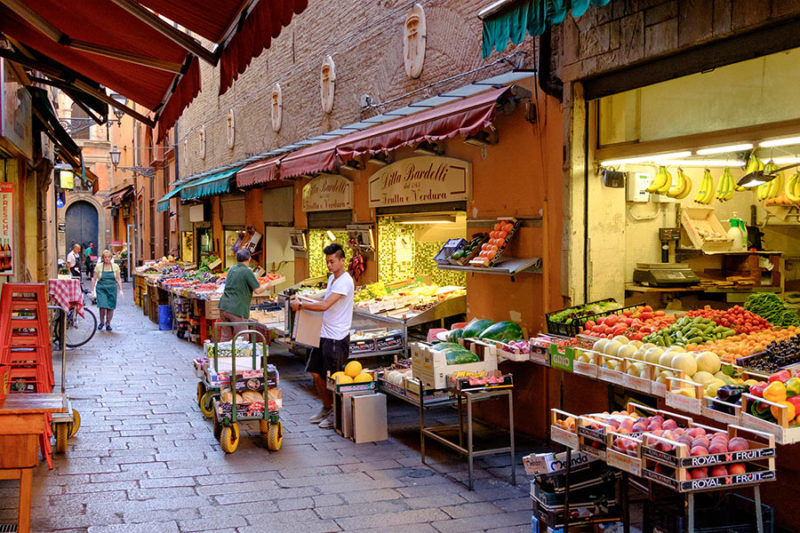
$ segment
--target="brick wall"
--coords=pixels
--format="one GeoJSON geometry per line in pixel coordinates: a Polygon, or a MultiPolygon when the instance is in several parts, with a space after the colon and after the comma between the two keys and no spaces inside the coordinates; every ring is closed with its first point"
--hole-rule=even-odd
{"type": "MultiPolygon", "coordinates": [[[[359,103],[361,94],[369,94],[375,102],[383,103],[435,82],[491,63],[513,51],[513,46],[503,54],[495,54],[487,61],[482,60],[480,53],[482,26],[476,12],[487,4],[486,0],[422,0],[427,22],[427,47],[422,75],[417,80],[407,77],[403,63],[403,23],[412,3],[395,0],[360,1],[356,0],[311,0],[306,11],[295,18],[268,50],[252,61],[248,69],[223,96],[218,96],[219,70],[202,62],[202,92],[181,116],[178,141],[182,177],[238,161],[246,157],[317,135],[446,90],[511,69],[509,64],[501,64],[393,102],[379,109],[362,113],[359,103]],[[323,113],[320,101],[319,79],[322,62],[326,54],[333,57],[336,73],[336,91],[332,114],[323,113]],[[280,133],[274,133],[271,126],[271,90],[276,81],[282,85],[283,119],[280,133]],[[230,150],[226,144],[227,114],[232,107],[235,111],[235,146],[230,150]],[[199,159],[200,127],[206,126],[206,157],[199,159]]],[[[530,38],[520,48],[530,52],[530,38]]],[[[532,66],[528,55],[526,66],[532,66]]]]}
{"type": "Polygon", "coordinates": [[[590,8],[584,16],[577,19],[568,16],[563,23],[554,29],[561,43],[559,61],[561,78],[565,81],[576,80],[685,50],[697,45],[718,40],[784,20],[800,16],[800,0],[614,0],[606,7],[590,8]]]}

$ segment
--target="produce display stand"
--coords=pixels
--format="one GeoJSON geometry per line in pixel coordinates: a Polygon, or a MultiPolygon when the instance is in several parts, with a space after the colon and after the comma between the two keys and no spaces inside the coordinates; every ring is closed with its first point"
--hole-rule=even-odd
{"type": "MultiPolygon", "coordinates": [[[[359,310],[354,310],[353,317],[353,328],[374,327],[378,324],[387,324],[402,331],[403,340],[401,348],[396,353],[402,353],[404,357],[408,357],[409,352],[408,343],[408,330],[413,327],[438,321],[443,325],[445,319],[461,315],[466,313],[466,295],[457,296],[443,300],[425,311],[411,316],[402,315],[398,316],[392,316],[391,311],[376,313],[371,313],[359,310]]],[[[386,351],[379,354],[384,355],[386,351]]]]}
{"type": "MultiPolygon", "coordinates": [[[[271,451],[278,451],[281,446],[283,433],[277,405],[272,409],[269,402],[269,390],[278,386],[270,387],[267,362],[268,358],[267,338],[260,332],[252,329],[248,329],[235,334],[232,340],[232,351],[230,379],[231,403],[230,415],[225,411],[220,396],[213,399],[213,433],[219,440],[222,449],[226,454],[234,453],[238,447],[240,436],[239,421],[258,420],[260,432],[266,436],[267,448],[271,451]],[[256,356],[255,343],[260,342],[263,350],[262,365],[263,408],[259,411],[240,412],[237,405],[236,339],[244,336],[250,336],[254,345],[253,358],[256,356]]],[[[218,322],[215,326],[247,326],[247,323],[218,322]]],[[[218,367],[219,352],[215,350],[214,357],[215,368],[218,367]]]]}
{"type": "Polygon", "coordinates": [[[468,462],[468,488],[473,491],[474,458],[482,456],[509,453],[511,457],[511,483],[516,485],[516,474],[512,387],[507,385],[502,388],[480,387],[470,390],[431,389],[426,387],[417,379],[407,377],[404,390],[382,379],[378,379],[378,387],[381,392],[399,399],[418,408],[419,413],[421,461],[426,465],[425,438],[430,438],[466,457],[468,462]],[[508,438],[509,446],[475,450],[473,439],[475,422],[473,416],[473,404],[495,399],[507,399],[509,422],[508,438]],[[425,411],[429,409],[454,406],[458,409],[458,424],[450,425],[427,426],[425,420],[425,411]],[[458,432],[457,442],[444,435],[455,430],[458,432]]]}

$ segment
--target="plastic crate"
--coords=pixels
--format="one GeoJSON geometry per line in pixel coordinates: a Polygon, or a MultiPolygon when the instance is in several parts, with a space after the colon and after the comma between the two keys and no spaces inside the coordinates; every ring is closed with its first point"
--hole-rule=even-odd
{"type": "Polygon", "coordinates": [[[573,319],[570,323],[553,321],[550,317],[561,312],[574,309],[575,310],[586,305],[590,305],[605,302],[612,302],[616,303],[616,300],[612,298],[600,300],[581,305],[546,313],[546,318],[548,333],[573,337],[581,332],[586,321],[592,316],[601,316],[599,315],[586,315],[588,316],[573,319]]]}
{"type": "MultiPolygon", "coordinates": [[[[756,533],[756,518],[754,512],[755,501],[736,494],[718,495],[710,494],[707,500],[696,497],[694,533],[756,533]]],[[[646,501],[643,514],[645,521],[642,528],[643,533],[683,533],[687,526],[683,502],[669,503],[646,501]]],[[[762,504],[763,533],[774,533],[774,512],[771,506],[762,504]]]]}

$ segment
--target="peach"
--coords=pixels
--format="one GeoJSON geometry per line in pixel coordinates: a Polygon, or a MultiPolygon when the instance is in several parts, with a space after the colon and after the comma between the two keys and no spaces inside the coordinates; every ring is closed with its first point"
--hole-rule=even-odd
{"type": "Polygon", "coordinates": [[[651,421],[647,426],[646,430],[650,432],[659,431],[657,430],[662,430],[662,426],[660,422],[655,421],[651,421]]]}
{"type": "Polygon", "coordinates": [[[708,455],[709,451],[706,447],[702,446],[694,446],[691,448],[690,455],[693,456],[708,455]]]}
{"type": "Polygon", "coordinates": [[[638,421],[633,425],[632,430],[634,432],[643,432],[647,430],[647,424],[640,421],[638,421]]]}
{"type": "Polygon", "coordinates": [[[692,427],[694,428],[690,428],[687,432],[687,436],[688,435],[693,438],[704,436],[706,435],[706,432],[704,428],[698,427],[692,427]]]}
{"type": "Polygon", "coordinates": [[[671,430],[675,429],[679,426],[678,425],[676,421],[672,419],[668,419],[662,423],[662,428],[666,430],[671,430]]]}
{"type": "Polygon", "coordinates": [[[726,476],[728,475],[728,471],[725,465],[717,465],[712,468],[710,472],[710,476],[713,477],[721,477],[726,476]]]}
{"type": "Polygon", "coordinates": [[[703,436],[704,437],[699,437],[695,438],[692,442],[692,447],[698,446],[702,446],[706,448],[708,448],[710,444],[709,439],[703,436]]]}
{"type": "Polygon", "coordinates": [[[655,416],[651,417],[651,421],[657,421],[662,424],[663,424],[664,421],[664,417],[661,415],[653,415],[655,416]]]}
{"type": "Polygon", "coordinates": [[[726,443],[718,439],[712,441],[708,449],[709,453],[712,454],[724,453],[728,452],[728,447],[726,443]]]}
{"type": "Polygon", "coordinates": [[[729,440],[728,447],[730,451],[741,451],[749,449],[749,444],[746,439],[738,437],[729,440]]]}
{"type": "Polygon", "coordinates": [[[653,434],[652,435],[659,437],[663,436],[663,430],[659,429],[655,430],[649,432],[653,434]]]}
{"type": "Polygon", "coordinates": [[[741,463],[737,463],[728,466],[728,470],[731,475],[738,475],[745,474],[746,472],[746,468],[745,464],[741,463]]]}
{"type": "Polygon", "coordinates": [[[692,442],[692,438],[688,435],[682,435],[676,439],[676,442],[678,442],[686,445],[691,447],[692,442]]]}
{"type": "Polygon", "coordinates": [[[690,473],[692,479],[700,479],[707,478],[708,476],[708,469],[704,467],[702,468],[696,468],[691,470],[690,473]]]}

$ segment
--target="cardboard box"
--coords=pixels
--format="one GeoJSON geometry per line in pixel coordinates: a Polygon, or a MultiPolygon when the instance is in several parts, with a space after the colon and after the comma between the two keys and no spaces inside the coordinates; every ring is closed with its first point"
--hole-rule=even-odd
{"type": "MultiPolygon", "coordinates": [[[[292,333],[292,337],[297,343],[312,347],[319,347],[320,343],[320,336],[323,313],[301,309],[295,313],[294,326],[292,333]]],[[[313,302],[317,300],[308,300],[299,295],[298,300],[302,301],[313,302]]]]}

